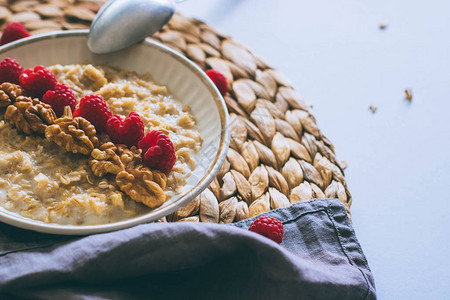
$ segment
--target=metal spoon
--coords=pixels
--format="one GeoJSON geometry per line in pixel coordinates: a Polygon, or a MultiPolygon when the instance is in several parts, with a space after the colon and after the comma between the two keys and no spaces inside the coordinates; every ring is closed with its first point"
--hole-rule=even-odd
{"type": "Polygon", "coordinates": [[[151,35],[163,27],[170,19],[174,13],[175,9],[175,5],[173,0],[109,0],[101,9],[92,23],[88,36],[87,45],[92,52],[100,54],[114,52],[128,47],[141,41],[146,37],[151,35]]]}

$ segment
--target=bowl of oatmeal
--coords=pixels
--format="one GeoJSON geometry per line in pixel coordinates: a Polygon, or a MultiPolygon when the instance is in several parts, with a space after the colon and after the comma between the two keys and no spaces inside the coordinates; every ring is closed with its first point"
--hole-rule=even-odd
{"type": "Polygon", "coordinates": [[[158,42],[146,41],[127,49],[110,54],[98,55],[89,51],[86,44],[88,30],[77,30],[52,33],[31,37],[0,47],[0,61],[6,57],[14,58],[26,69],[42,64],[53,73],[59,83],[63,83],[71,89],[78,100],[87,95],[94,94],[102,96],[112,113],[124,118],[132,112],[139,113],[146,133],[156,130],[165,134],[172,142],[176,159],[171,171],[163,172],[142,166],[141,149],[116,144],[99,134],[89,135],[88,127],[72,115],[56,116],[40,131],[31,132],[21,123],[9,111],[19,111],[25,102],[36,107],[43,107],[39,101],[17,99],[7,106],[0,107],[0,221],[26,229],[55,234],[86,234],[111,231],[158,220],[187,204],[209,185],[219,170],[225,158],[229,143],[228,114],[224,100],[212,82],[194,63],[158,42]],[[69,131],[70,126],[85,130],[90,146],[86,149],[75,149],[71,143],[61,144],[57,136],[69,131]]]}

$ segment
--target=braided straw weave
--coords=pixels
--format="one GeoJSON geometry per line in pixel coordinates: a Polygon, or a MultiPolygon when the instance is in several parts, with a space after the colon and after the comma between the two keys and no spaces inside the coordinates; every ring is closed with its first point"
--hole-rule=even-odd
{"type": "MultiPolygon", "coordinates": [[[[231,142],[227,157],[219,173],[207,190],[186,206],[166,218],[170,221],[195,221],[229,223],[257,215],[273,209],[287,206],[292,203],[317,198],[337,198],[346,206],[348,213],[351,202],[351,197],[346,184],[342,167],[337,160],[331,142],[321,133],[309,108],[295,91],[287,78],[267,65],[262,59],[254,55],[244,46],[200,21],[176,13],[167,26],[151,37],[188,57],[204,69],[216,69],[225,75],[229,84],[229,91],[225,98],[230,113],[231,125],[231,142]]],[[[104,1],[46,0],[9,1],[1,0],[0,17],[2,29],[7,23],[15,21],[23,23],[31,34],[35,34],[64,29],[78,29],[87,28],[104,1]]]]}

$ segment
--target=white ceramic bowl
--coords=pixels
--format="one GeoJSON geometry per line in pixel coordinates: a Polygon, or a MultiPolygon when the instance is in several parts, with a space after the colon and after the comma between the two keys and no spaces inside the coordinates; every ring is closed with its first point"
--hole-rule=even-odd
{"type": "Polygon", "coordinates": [[[155,82],[161,85],[166,85],[177,100],[188,105],[196,118],[199,131],[204,140],[202,148],[196,157],[197,165],[183,190],[183,192],[147,214],[123,221],[109,224],[84,226],[61,225],[52,223],[46,223],[29,219],[0,207],[0,221],[22,228],[43,232],[57,234],[86,234],[112,231],[156,220],[169,214],[185,205],[206,188],[216,175],[222,164],[226,155],[229,144],[228,112],[223,99],[216,87],[200,68],[191,61],[165,46],[156,42],[146,41],[124,50],[109,54],[98,55],[91,53],[87,47],[87,30],[55,32],[26,38],[0,47],[0,60],[6,57],[14,58],[26,68],[38,65],[71,64],[88,62],[94,64],[104,64],[139,73],[150,72],[155,82]]]}

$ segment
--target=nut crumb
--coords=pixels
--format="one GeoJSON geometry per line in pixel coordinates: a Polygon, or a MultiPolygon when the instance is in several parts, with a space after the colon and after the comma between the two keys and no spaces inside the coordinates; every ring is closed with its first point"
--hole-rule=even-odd
{"type": "Polygon", "coordinates": [[[369,109],[373,114],[376,112],[377,108],[376,106],[371,105],[370,104],[369,109]]]}
{"type": "Polygon", "coordinates": [[[3,108],[15,102],[16,98],[22,95],[23,94],[23,90],[21,86],[7,82],[5,82],[0,85],[0,108],[3,108]]]}
{"type": "Polygon", "coordinates": [[[98,146],[98,139],[95,128],[89,121],[81,117],[72,118],[69,114],[62,117],[55,120],[53,125],[48,126],[45,130],[45,137],[49,140],[64,148],[67,152],[80,153],[86,155],[90,155],[92,151],[98,146]]]}
{"type": "Polygon", "coordinates": [[[30,135],[34,133],[40,134],[44,134],[47,127],[55,122],[56,116],[50,105],[42,102],[37,98],[33,99],[29,97],[19,96],[15,100],[15,102],[7,107],[4,117],[6,121],[12,124],[20,131],[30,135]]]}
{"type": "Polygon", "coordinates": [[[405,95],[406,101],[407,99],[410,103],[411,102],[413,97],[412,92],[412,90],[410,89],[405,89],[405,93],[406,97],[405,95]]]}
{"type": "Polygon", "coordinates": [[[141,155],[141,151],[134,146],[130,149],[125,145],[118,144],[118,145],[111,142],[108,142],[95,149],[91,152],[91,157],[89,164],[94,174],[99,177],[102,177],[108,173],[117,174],[122,171],[126,169],[133,169],[137,166],[142,164],[141,155]]]}
{"type": "Polygon", "coordinates": [[[379,26],[380,30],[385,30],[387,28],[388,24],[388,22],[386,21],[382,21],[379,26]]]}
{"type": "Polygon", "coordinates": [[[162,172],[155,170],[151,170],[143,166],[136,169],[125,170],[118,173],[116,177],[116,182],[120,189],[134,200],[143,204],[151,208],[155,208],[160,206],[165,202],[166,198],[164,191],[166,186],[167,176],[162,172]]]}

